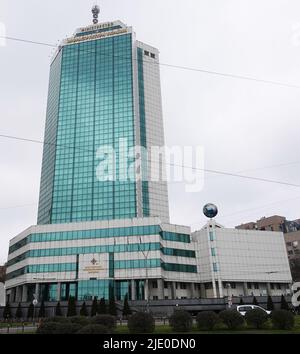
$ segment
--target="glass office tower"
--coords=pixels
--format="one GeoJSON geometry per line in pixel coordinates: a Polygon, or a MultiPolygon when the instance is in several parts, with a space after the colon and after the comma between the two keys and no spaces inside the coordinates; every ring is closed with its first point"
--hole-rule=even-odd
{"type": "Polygon", "coordinates": [[[181,299],[223,296],[223,285],[236,284],[234,295],[239,296],[249,280],[263,283],[257,293],[270,281],[283,284],[282,289],[290,282],[289,265],[281,233],[243,234],[243,230],[224,229],[213,220],[200,230],[192,234],[190,227],[175,225],[168,222],[168,199],[166,182],[148,178],[154,157],[141,149],[141,161],[135,160],[130,153],[127,160],[122,156],[134,146],[141,146],[147,149],[164,146],[158,54],[157,49],[137,41],[132,29],[117,21],[80,28],[73,37],[64,41],[55,55],[51,65],[49,92],[40,194],[38,225],[30,226],[10,240],[5,287],[7,301],[14,304],[15,309],[21,302],[24,310],[33,299],[54,302],[46,305],[47,315],[52,317],[57,301],[64,301],[61,306],[65,308],[71,295],[91,308],[93,298],[141,300],[176,300],[168,304],[174,306],[181,299]],[[249,268],[246,259],[257,268],[267,256],[266,252],[272,239],[273,252],[280,256],[269,260],[269,267],[285,270],[279,275],[246,279],[244,270],[249,268]],[[245,244],[227,259],[226,250],[235,248],[227,242],[230,235],[235,238],[240,236],[245,244]],[[255,248],[247,251],[259,257],[240,256],[254,236],[256,237],[255,248]],[[113,158],[116,168],[111,171],[103,162],[107,161],[111,151],[107,147],[117,151],[113,158]],[[133,177],[123,178],[129,168],[126,163],[135,167],[133,177]],[[241,274],[236,274],[236,269],[241,269],[241,274]]]}
{"type": "Polygon", "coordinates": [[[38,216],[38,224],[50,224],[100,220],[123,219],[139,217],[158,216],[165,221],[169,221],[167,186],[166,182],[148,180],[151,158],[143,152],[140,172],[135,158],[129,152],[137,145],[150,150],[152,146],[162,147],[164,143],[158,58],[158,51],[136,40],[131,28],[118,21],[79,28],[73,36],[62,43],[51,64],[48,102],[38,216]],[[113,168],[108,173],[108,178],[102,180],[97,173],[100,164],[104,162],[105,155],[96,152],[104,147],[110,147],[115,151],[113,168]],[[134,177],[124,178],[129,170],[134,171],[134,177]],[[121,159],[124,154],[130,155],[127,160],[121,159]]]}
{"type": "Polygon", "coordinates": [[[189,282],[187,293],[192,292],[198,276],[195,254],[188,227],[169,224],[167,182],[157,177],[157,172],[163,173],[164,157],[148,154],[153,147],[163,150],[164,143],[158,50],[136,40],[132,29],[118,21],[80,28],[60,45],[51,63],[48,101],[38,215],[38,225],[29,227],[11,240],[7,264],[6,295],[10,302],[25,302],[35,297],[40,301],[63,301],[72,296],[81,301],[91,300],[95,297],[123,299],[127,295],[130,300],[176,298],[176,280],[189,282]],[[155,179],[149,178],[154,171],[155,179]]]}

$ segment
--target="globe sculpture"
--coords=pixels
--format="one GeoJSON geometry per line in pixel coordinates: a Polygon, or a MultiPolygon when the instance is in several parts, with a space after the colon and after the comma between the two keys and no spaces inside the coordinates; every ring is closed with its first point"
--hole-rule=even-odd
{"type": "Polygon", "coordinates": [[[215,217],[218,213],[218,211],[217,206],[211,203],[206,204],[203,208],[203,212],[206,217],[211,218],[215,217]]]}

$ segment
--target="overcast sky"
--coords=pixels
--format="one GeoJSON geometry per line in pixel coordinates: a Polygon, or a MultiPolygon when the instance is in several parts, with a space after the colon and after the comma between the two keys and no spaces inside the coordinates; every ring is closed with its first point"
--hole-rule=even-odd
{"type": "MultiPolygon", "coordinates": [[[[217,71],[300,85],[300,1],[293,0],[101,0],[100,21],[120,20],[133,26],[139,40],[159,48],[161,62],[171,64],[217,71]]],[[[283,87],[267,84],[212,75],[162,66],[161,73],[166,145],[202,145],[205,150],[205,168],[232,172],[241,172],[247,175],[300,184],[299,130],[300,106],[300,89],[283,87]]],[[[274,214],[284,215],[289,219],[299,218],[300,188],[205,173],[204,189],[196,193],[186,193],[183,183],[169,184],[171,221],[178,224],[189,225],[194,229],[204,224],[205,218],[202,214],[202,207],[207,202],[213,202],[219,206],[218,222],[228,227],[274,214]]],[[[6,46],[0,47],[0,133],[43,140],[51,48],[17,42],[7,41],[6,46]]],[[[0,264],[6,260],[9,239],[36,222],[42,150],[40,145],[0,138],[0,264]]],[[[49,1],[31,0],[0,0],[0,22],[5,25],[7,36],[55,44],[60,40],[72,34],[76,28],[90,24],[93,1],[81,0],[53,0],[49,1]]]]}

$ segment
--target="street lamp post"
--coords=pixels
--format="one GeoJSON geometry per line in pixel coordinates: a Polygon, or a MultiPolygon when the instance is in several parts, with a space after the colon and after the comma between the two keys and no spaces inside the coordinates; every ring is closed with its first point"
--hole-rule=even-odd
{"type": "MultiPolygon", "coordinates": [[[[35,326],[36,314],[36,308],[38,304],[38,300],[35,298],[34,297],[33,303],[32,301],[34,307],[33,320],[35,326]]],[[[33,295],[35,296],[35,294],[33,295]]]]}

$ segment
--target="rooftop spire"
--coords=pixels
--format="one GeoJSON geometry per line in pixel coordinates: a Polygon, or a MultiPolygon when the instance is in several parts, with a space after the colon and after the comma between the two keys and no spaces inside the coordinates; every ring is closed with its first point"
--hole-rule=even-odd
{"type": "Polygon", "coordinates": [[[100,12],[100,9],[98,5],[94,5],[91,11],[92,11],[93,17],[93,24],[97,24],[98,22],[98,16],[100,12]]]}

